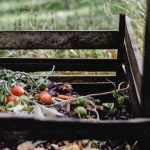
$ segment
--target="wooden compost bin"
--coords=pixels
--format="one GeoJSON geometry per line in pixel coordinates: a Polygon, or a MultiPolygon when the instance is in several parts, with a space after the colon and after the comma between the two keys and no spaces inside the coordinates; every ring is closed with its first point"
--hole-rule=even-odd
{"type": "MultiPolygon", "coordinates": [[[[50,77],[50,80],[58,82],[66,82],[74,83],[73,86],[80,95],[84,94],[108,91],[112,89],[112,85],[106,78],[110,79],[116,83],[127,80],[129,83],[130,88],[132,109],[135,119],[125,120],[105,120],[94,122],[82,120],[60,119],[46,119],[42,120],[29,116],[14,115],[0,114],[0,139],[5,139],[9,140],[16,139],[47,139],[49,136],[53,139],[82,139],[86,138],[95,139],[131,139],[139,140],[143,149],[149,135],[150,125],[150,119],[141,117],[141,95],[142,65],[142,58],[135,42],[132,29],[129,18],[124,15],[120,15],[119,30],[115,31],[0,31],[0,49],[67,49],[108,49],[106,50],[116,49],[118,53],[117,59],[56,59],[58,58],[52,59],[20,58],[0,58],[0,67],[8,68],[8,69],[31,72],[40,71],[49,71],[52,65],[56,65],[56,71],[91,71],[116,72],[116,75],[111,76],[95,75],[57,75],[50,77]],[[80,80],[80,83],[76,82],[80,80]]],[[[104,95],[103,100],[108,99],[104,95]]]]}

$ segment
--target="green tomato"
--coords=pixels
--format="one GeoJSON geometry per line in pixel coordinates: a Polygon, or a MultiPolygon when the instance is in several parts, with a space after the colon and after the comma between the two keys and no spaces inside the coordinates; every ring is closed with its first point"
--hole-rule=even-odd
{"type": "Polygon", "coordinates": [[[75,114],[77,114],[81,116],[86,116],[87,115],[87,111],[84,107],[80,106],[76,107],[74,111],[75,111],[75,114]]]}
{"type": "Polygon", "coordinates": [[[11,108],[15,106],[14,102],[9,102],[8,104],[7,102],[6,109],[7,109],[11,108]]]}
{"type": "Polygon", "coordinates": [[[89,104],[89,99],[85,98],[77,98],[76,103],[76,105],[83,106],[85,106],[89,104]]]}

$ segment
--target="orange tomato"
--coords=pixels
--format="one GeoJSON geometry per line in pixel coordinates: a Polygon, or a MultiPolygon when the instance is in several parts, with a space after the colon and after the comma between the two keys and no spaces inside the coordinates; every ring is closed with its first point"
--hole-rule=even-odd
{"type": "Polygon", "coordinates": [[[49,105],[52,104],[52,99],[51,95],[47,92],[45,91],[43,91],[39,93],[38,96],[38,100],[41,101],[41,102],[49,105]]]}

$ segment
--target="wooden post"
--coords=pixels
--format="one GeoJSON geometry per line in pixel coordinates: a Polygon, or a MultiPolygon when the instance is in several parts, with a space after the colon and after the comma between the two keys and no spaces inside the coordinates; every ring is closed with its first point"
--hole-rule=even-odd
{"type": "Polygon", "coordinates": [[[145,117],[150,117],[150,1],[148,0],[147,1],[147,12],[146,21],[145,38],[145,45],[144,62],[144,69],[142,89],[142,108],[141,106],[142,112],[142,116],[145,117]]]}
{"type": "MultiPolygon", "coordinates": [[[[150,117],[150,1],[148,0],[147,1],[147,10],[146,17],[145,34],[145,44],[144,61],[144,67],[142,83],[141,98],[141,108],[142,116],[145,117],[150,117]]],[[[149,139],[150,137],[150,130],[148,133],[147,131],[139,143],[140,149],[146,150],[150,149],[149,139]]]]}
{"type": "Polygon", "coordinates": [[[117,57],[118,66],[116,74],[117,78],[115,79],[117,80],[116,82],[118,85],[120,81],[121,82],[124,77],[123,76],[124,72],[123,74],[122,66],[122,62],[123,58],[122,60],[123,53],[122,55],[123,51],[124,40],[125,34],[125,14],[120,14],[119,25],[119,38],[120,38],[118,42],[119,42],[119,45],[117,57]]]}

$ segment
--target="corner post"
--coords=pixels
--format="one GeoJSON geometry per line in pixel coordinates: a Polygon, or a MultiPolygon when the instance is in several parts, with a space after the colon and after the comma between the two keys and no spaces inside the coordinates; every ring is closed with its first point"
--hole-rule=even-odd
{"type": "Polygon", "coordinates": [[[125,34],[125,14],[120,14],[119,27],[119,36],[120,40],[118,41],[119,43],[118,53],[117,58],[118,65],[116,74],[117,78],[117,79],[116,83],[118,84],[124,77],[123,78],[124,73],[122,69],[123,57],[123,49],[125,34]]]}
{"type": "Polygon", "coordinates": [[[144,61],[144,67],[142,83],[142,90],[141,90],[142,92],[141,97],[142,97],[141,101],[142,105],[141,104],[142,116],[145,117],[150,117],[150,1],[148,0],[147,1],[147,11],[145,31],[145,44],[144,61]]]}

